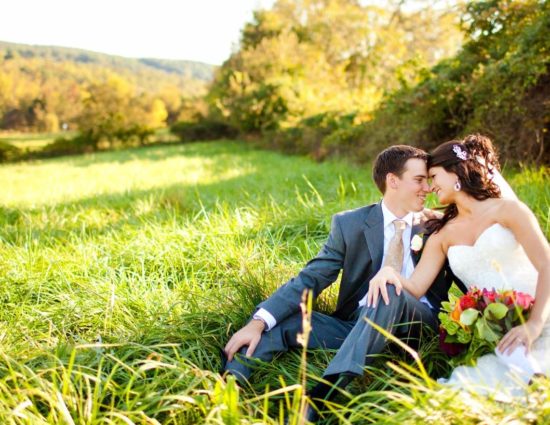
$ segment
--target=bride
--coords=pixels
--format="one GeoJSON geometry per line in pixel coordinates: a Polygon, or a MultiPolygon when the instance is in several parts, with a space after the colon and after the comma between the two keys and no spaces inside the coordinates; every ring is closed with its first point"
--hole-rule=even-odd
{"type": "Polygon", "coordinates": [[[460,366],[453,371],[449,379],[438,381],[457,388],[506,399],[521,394],[534,374],[550,375],[550,252],[549,245],[532,211],[517,199],[498,171],[498,164],[492,143],[488,138],[478,135],[471,135],[460,141],[446,142],[435,149],[428,160],[431,189],[438,197],[441,204],[448,205],[442,218],[431,221],[429,230],[434,232],[427,241],[420,261],[410,279],[405,279],[392,269],[385,266],[371,281],[368,296],[368,304],[376,304],[379,294],[384,293],[386,283],[394,284],[399,292],[403,288],[419,298],[424,294],[447,258],[452,271],[467,287],[475,286],[481,289],[512,289],[530,294],[536,298],[529,318],[525,323],[512,329],[500,340],[494,353],[480,357],[474,367],[460,366]]]}

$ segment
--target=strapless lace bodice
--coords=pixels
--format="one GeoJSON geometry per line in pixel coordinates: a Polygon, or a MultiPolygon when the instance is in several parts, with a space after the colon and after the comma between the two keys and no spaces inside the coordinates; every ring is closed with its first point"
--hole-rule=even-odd
{"type": "Polygon", "coordinates": [[[507,228],[496,222],[482,232],[473,246],[463,245],[457,245],[449,247],[447,255],[453,273],[468,287],[473,286],[490,289],[511,289],[535,295],[537,272],[522,247],[517,241],[513,233],[507,228]]]}

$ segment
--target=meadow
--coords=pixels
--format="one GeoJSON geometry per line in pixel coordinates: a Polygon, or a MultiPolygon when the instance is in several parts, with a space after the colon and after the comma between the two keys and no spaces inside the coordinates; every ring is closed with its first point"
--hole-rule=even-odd
{"type": "MultiPolygon", "coordinates": [[[[255,305],[295,274],[318,251],[328,233],[332,214],[376,201],[381,197],[371,182],[369,167],[334,161],[316,163],[307,158],[257,150],[239,142],[223,141],[188,145],[155,146],[88,155],[0,165],[0,300],[0,423],[13,424],[184,424],[207,423],[225,424],[282,423],[286,414],[294,424],[303,399],[303,378],[320,376],[332,353],[324,351],[310,352],[305,363],[299,351],[283,355],[257,372],[249,387],[240,388],[219,374],[219,352],[233,332],[245,324],[255,305]]],[[[334,405],[333,423],[485,423],[550,423],[550,381],[542,380],[529,388],[529,397],[504,404],[478,397],[466,399],[437,385],[433,379],[450,371],[434,337],[421,346],[418,358],[388,350],[334,405]]],[[[518,194],[535,212],[548,239],[550,232],[550,192],[547,169],[506,170],[506,175],[518,194]]],[[[316,308],[328,312],[335,301],[337,283],[322,295],[316,308]]]]}

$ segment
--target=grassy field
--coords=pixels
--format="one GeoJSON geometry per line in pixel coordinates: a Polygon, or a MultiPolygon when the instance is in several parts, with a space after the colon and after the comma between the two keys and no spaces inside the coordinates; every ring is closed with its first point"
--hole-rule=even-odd
{"type": "Polygon", "coordinates": [[[72,137],[76,135],[76,132],[53,133],[39,133],[33,134],[17,132],[0,132],[0,141],[11,145],[25,152],[30,152],[39,151],[47,145],[53,143],[57,137],[72,137]]]}
{"type": "MultiPolygon", "coordinates": [[[[32,133],[5,131],[0,131],[0,143],[6,143],[13,146],[26,153],[33,152],[38,152],[48,145],[53,143],[57,138],[74,138],[79,133],[75,131],[63,131],[51,133],[32,133]]],[[[171,134],[168,128],[160,128],[149,139],[149,143],[171,143],[179,141],[175,135],[171,134]]]]}
{"type": "MultiPolygon", "coordinates": [[[[250,388],[238,389],[232,381],[224,382],[218,373],[219,351],[233,332],[245,323],[254,306],[300,269],[316,253],[328,233],[331,214],[380,199],[366,168],[335,162],[318,164],[306,159],[253,150],[238,142],[161,146],[0,166],[0,269],[2,309],[0,313],[0,423],[97,424],[281,423],[286,413],[295,424],[302,394],[300,383],[304,367],[310,377],[319,376],[332,353],[311,352],[305,365],[299,352],[284,355],[257,373],[250,388]]],[[[550,419],[550,385],[547,381],[531,387],[529,397],[512,403],[491,402],[482,398],[464,399],[421,375],[422,367],[406,356],[385,353],[334,407],[340,423],[548,423],[550,419]]],[[[507,174],[518,195],[533,208],[548,238],[550,229],[548,170],[525,170],[507,174]]],[[[420,349],[421,364],[434,379],[449,371],[434,339],[420,349]]],[[[335,288],[323,294],[318,307],[326,311],[335,301],[335,288]]]]}

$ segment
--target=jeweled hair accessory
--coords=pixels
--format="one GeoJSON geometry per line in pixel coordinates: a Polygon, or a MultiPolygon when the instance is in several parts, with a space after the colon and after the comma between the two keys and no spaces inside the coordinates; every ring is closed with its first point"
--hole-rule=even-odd
{"type": "Polygon", "coordinates": [[[463,160],[467,160],[468,158],[468,153],[459,146],[461,145],[454,145],[453,147],[453,151],[459,159],[463,160]]]}

